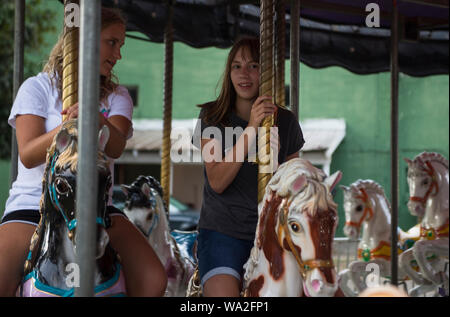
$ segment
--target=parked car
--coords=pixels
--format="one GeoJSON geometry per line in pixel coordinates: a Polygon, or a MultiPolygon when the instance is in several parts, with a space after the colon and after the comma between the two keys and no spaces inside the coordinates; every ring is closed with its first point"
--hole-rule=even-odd
{"type": "MultiPolygon", "coordinates": [[[[173,197],[170,198],[169,217],[169,223],[171,230],[177,230],[188,231],[197,230],[198,221],[199,221],[200,212],[179,201],[173,197]]],[[[126,196],[121,189],[119,185],[114,185],[113,192],[112,202],[115,207],[121,210],[123,210],[125,204],[126,196]]]]}

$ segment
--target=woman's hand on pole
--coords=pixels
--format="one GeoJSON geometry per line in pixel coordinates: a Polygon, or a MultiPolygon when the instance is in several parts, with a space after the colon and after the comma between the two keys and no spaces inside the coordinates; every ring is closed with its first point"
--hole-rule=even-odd
{"type": "Polygon", "coordinates": [[[255,101],[252,106],[249,122],[248,126],[254,127],[256,129],[258,128],[262,120],[266,117],[271,115],[275,113],[277,109],[276,105],[272,103],[272,96],[259,96],[255,101]]]}
{"type": "Polygon", "coordinates": [[[66,115],[66,120],[68,120],[78,118],[79,112],[79,104],[78,102],[73,105],[65,109],[61,112],[62,115],[66,115]]]}

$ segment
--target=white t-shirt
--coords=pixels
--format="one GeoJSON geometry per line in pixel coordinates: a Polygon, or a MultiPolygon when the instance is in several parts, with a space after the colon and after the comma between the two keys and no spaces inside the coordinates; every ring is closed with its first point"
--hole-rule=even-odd
{"type": "MultiPolygon", "coordinates": [[[[52,85],[51,81],[47,73],[41,72],[36,76],[28,78],[20,87],[9,116],[8,122],[14,129],[16,126],[15,121],[17,115],[31,114],[45,118],[45,126],[46,132],[50,131],[62,123],[62,102],[56,87],[52,85]]],[[[13,211],[26,209],[39,210],[39,203],[42,191],[42,180],[45,167],[45,163],[33,168],[29,169],[23,165],[19,155],[18,160],[18,173],[17,178],[9,192],[9,197],[6,202],[4,216],[13,211]]],[[[108,96],[106,104],[102,103],[99,109],[104,115],[108,117],[116,115],[120,115],[132,120],[133,104],[127,89],[123,86],[119,86],[116,91],[108,96]]],[[[111,172],[113,175],[113,160],[110,158],[110,166],[111,172]]],[[[133,130],[131,126],[127,138],[131,138],[133,130]]]]}

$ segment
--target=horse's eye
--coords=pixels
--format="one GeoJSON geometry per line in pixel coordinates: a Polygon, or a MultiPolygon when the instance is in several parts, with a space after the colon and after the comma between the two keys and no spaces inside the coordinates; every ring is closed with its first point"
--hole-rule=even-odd
{"type": "Polygon", "coordinates": [[[66,180],[58,177],[55,181],[55,186],[57,193],[61,195],[65,195],[69,192],[70,188],[70,186],[66,180]]]}
{"type": "Polygon", "coordinates": [[[293,232],[297,233],[301,231],[301,225],[295,222],[291,222],[293,223],[290,223],[290,226],[293,232]]]}
{"type": "Polygon", "coordinates": [[[361,212],[363,210],[363,206],[362,205],[358,205],[355,209],[357,212],[361,212]]]}
{"type": "Polygon", "coordinates": [[[426,180],[423,180],[422,184],[426,186],[427,185],[429,184],[429,180],[428,179],[424,179],[426,180]]]}
{"type": "Polygon", "coordinates": [[[151,221],[153,217],[153,213],[149,213],[147,217],[147,220],[150,221],[151,221]]]}

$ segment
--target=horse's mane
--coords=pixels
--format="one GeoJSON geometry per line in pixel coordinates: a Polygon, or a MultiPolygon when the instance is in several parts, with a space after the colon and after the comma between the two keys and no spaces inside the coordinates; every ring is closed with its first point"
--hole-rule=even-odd
{"type": "Polygon", "coordinates": [[[164,210],[167,218],[168,216],[168,208],[166,203],[164,199],[162,199],[163,195],[163,189],[159,182],[155,178],[151,176],[147,176],[139,175],[137,179],[130,184],[129,188],[132,192],[136,192],[141,194],[141,188],[144,183],[146,183],[157,192],[163,202],[164,210]]]}
{"type": "Polygon", "coordinates": [[[423,169],[425,166],[425,162],[429,161],[430,162],[436,162],[441,163],[447,170],[449,166],[448,161],[444,156],[436,152],[422,152],[415,157],[412,162],[416,165],[423,169]]]}
{"type": "Polygon", "coordinates": [[[353,192],[359,194],[361,193],[360,189],[364,189],[365,190],[369,193],[375,193],[381,195],[385,201],[389,209],[389,211],[391,210],[391,206],[389,201],[386,197],[383,187],[376,182],[372,180],[368,179],[364,180],[358,179],[358,180],[350,185],[351,192],[353,192]]]}
{"type": "MultiPolygon", "coordinates": [[[[46,166],[44,172],[42,183],[42,193],[40,203],[40,208],[42,213],[44,206],[44,199],[47,183],[48,175],[51,168],[51,163],[53,159],[57,159],[54,163],[54,169],[56,170],[69,168],[72,173],[76,174],[78,162],[78,140],[77,119],[73,119],[64,122],[61,127],[61,129],[55,136],[50,146],[47,150],[46,161],[46,166]],[[70,144],[59,154],[58,152],[56,143],[57,137],[62,130],[65,130],[71,137],[70,144]]],[[[98,167],[105,168],[105,169],[109,168],[107,158],[103,151],[98,151],[98,167]]]]}
{"type": "Polygon", "coordinates": [[[314,167],[309,161],[297,158],[282,164],[267,186],[263,201],[263,205],[258,206],[260,209],[254,244],[249,260],[245,265],[246,272],[244,278],[246,282],[250,279],[255,268],[258,263],[259,254],[263,243],[265,226],[268,218],[267,213],[274,209],[279,211],[282,199],[287,198],[290,202],[292,212],[296,213],[305,212],[311,217],[315,217],[320,210],[333,210],[337,216],[337,205],[333,200],[328,188],[323,182],[326,176],[324,172],[314,167]],[[293,193],[291,188],[293,184],[298,178],[302,174],[306,176],[306,184],[298,193],[293,193]],[[295,197],[290,199],[291,195],[295,197]]]}
{"type": "Polygon", "coordinates": [[[291,202],[292,205],[302,205],[303,202],[309,202],[298,211],[304,211],[308,212],[309,216],[314,217],[317,211],[321,209],[327,209],[331,207],[333,210],[337,210],[337,205],[333,200],[328,188],[323,183],[326,176],[323,171],[315,167],[309,162],[309,161],[298,158],[289,161],[280,166],[276,173],[272,178],[269,183],[266,190],[266,197],[269,191],[277,192],[275,194],[281,197],[292,196],[291,187],[298,177],[302,174],[306,176],[307,184],[299,193],[296,193],[295,197],[291,202]]]}

